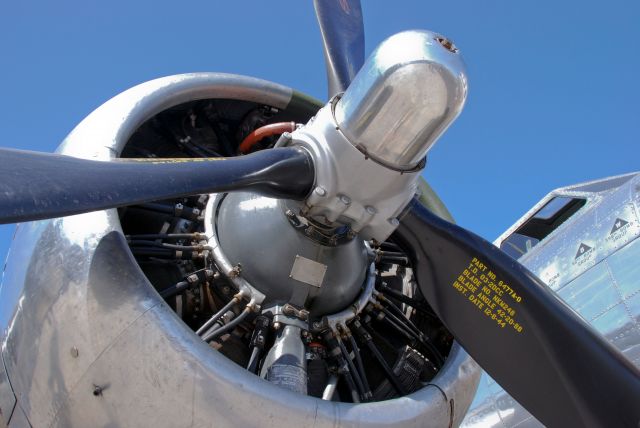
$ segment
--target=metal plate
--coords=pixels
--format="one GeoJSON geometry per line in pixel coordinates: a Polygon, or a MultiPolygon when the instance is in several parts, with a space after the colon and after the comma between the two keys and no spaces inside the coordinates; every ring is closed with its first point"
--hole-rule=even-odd
{"type": "Polygon", "coordinates": [[[327,265],[312,260],[296,254],[290,275],[290,277],[298,281],[317,287],[321,287],[327,269],[327,265]]]}

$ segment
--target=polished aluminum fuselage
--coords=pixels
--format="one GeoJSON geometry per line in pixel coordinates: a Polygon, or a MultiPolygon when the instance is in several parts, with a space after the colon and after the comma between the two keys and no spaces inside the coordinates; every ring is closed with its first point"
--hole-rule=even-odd
{"type": "MultiPolygon", "coordinates": [[[[213,426],[317,426],[447,426],[459,424],[474,394],[479,374],[478,367],[456,343],[445,366],[431,384],[410,395],[398,399],[357,405],[325,401],[290,392],[256,377],[211,348],[194,334],[160,297],[138,267],[125,242],[116,209],[18,225],[8,258],[0,291],[0,333],[3,364],[0,368],[0,417],[11,426],[213,426]]],[[[237,99],[257,102],[283,109],[293,103],[312,103],[287,87],[256,79],[216,73],[198,73],[168,77],[141,84],[113,98],[87,117],[63,142],[58,153],[106,162],[118,157],[126,142],[140,125],[158,112],[185,102],[201,99],[237,99]]],[[[426,195],[435,206],[440,202],[432,195],[426,195]]]]}

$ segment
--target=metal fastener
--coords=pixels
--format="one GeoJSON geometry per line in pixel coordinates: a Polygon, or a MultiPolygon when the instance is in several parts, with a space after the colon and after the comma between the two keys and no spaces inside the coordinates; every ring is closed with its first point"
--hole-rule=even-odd
{"type": "Polygon", "coordinates": [[[317,186],[314,190],[314,192],[318,195],[322,197],[326,195],[326,191],[323,187],[319,186],[317,186]]]}

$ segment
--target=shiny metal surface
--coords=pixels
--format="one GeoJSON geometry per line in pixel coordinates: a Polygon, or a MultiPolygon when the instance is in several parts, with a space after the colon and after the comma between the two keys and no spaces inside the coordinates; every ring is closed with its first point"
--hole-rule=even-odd
{"type": "Polygon", "coordinates": [[[408,170],[417,167],[433,144],[460,113],[465,103],[468,87],[465,65],[457,48],[443,36],[433,32],[421,30],[413,30],[396,34],[383,41],[369,57],[339,101],[335,105],[335,119],[345,137],[364,153],[382,163],[397,169],[408,170]]]}
{"type": "Polygon", "coordinates": [[[368,261],[363,240],[354,239],[342,245],[331,247],[322,246],[292,227],[285,214],[291,203],[244,192],[230,193],[207,213],[208,221],[215,225],[212,234],[217,234],[220,246],[232,265],[242,265],[240,275],[266,296],[264,306],[288,303],[301,307],[306,306],[314,317],[339,311],[350,305],[358,294],[364,281],[368,261]],[[319,287],[292,278],[290,274],[299,255],[328,267],[319,287]]]}
{"type": "Polygon", "coordinates": [[[285,325],[278,333],[277,337],[273,345],[267,354],[261,370],[261,377],[278,386],[300,394],[307,394],[307,363],[304,345],[301,338],[301,328],[294,325],[285,325]]]}
{"type": "MultiPolygon", "coordinates": [[[[231,263],[220,245],[217,232],[213,221],[205,221],[205,232],[208,238],[208,243],[211,249],[211,255],[218,269],[235,285],[238,290],[239,298],[249,297],[250,303],[261,305],[264,300],[265,295],[259,291],[248,282],[245,277],[239,269],[231,263]]],[[[211,216],[216,212],[220,199],[225,195],[212,195],[207,202],[206,209],[207,213],[211,216]]]]}
{"type": "MultiPolygon", "coordinates": [[[[640,367],[640,256],[640,173],[633,173],[557,189],[549,194],[494,242],[498,245],[506,239],[556,197],[583,198],[588,202],[583,207],[547,237],[518,260],[537,275],[570,306],[624,354],[635,366],[640,367]],[[585,251],[579,251],[584,244],[589,248],[585,251]]],[[[538,427],[543,426],[484,372],[478,391],[467,417],[463,423],[463,427],[538,427]]]]}
{"type": "Polygon", "coordinates": [[[17,407],[16,408],[9,424],[8,425],[9,428],[31,428],[32,426],[29,422],[24,412],[21,408],[17,407]]]}
{"type": "Polygon", "coordinates": [[[368,270],[365,284],[357,299],[347,308],[339,312],[323,317],[322,322],[323,326],[331,328],[334,332],[338,333],[337,326],[346,326],[346,322],[351,320],[361,313],[372,297],[375,285],[375,266],[372,262],[368,270]]]}
{"type": "Polygon", "coordinates": [[[414,171],[402,173],[385,167],[365,156],[349,142],[336,126],[329,104],[321,109],[313,119],[303,127],[293,132],[290,144],[301,146],[310,152],[314,159],[316,178],[315,189],[305,201],[304,215],[316,219],[320,222],[347,224],[365,240],[375,239],[382,243],[397,227],[396,218],[411,199],[416,192],[420,171],[414,171]]]}
{"type": "Polygon", "coordinates": [[[10,384],[2,359],[0,357],[0,426],[9,422],[16,403],[16,399],[10,384]]]}
{"type": "MultiPolygon", "coordinates": [[[[124,239],[115,209],[58,219],[19,224],[0,287],[0,326],[2,330],[2,355],[18,402],[10,426],[94,426],[209,426],[214,420],[217,427],[255,426],[281,427],[284,420],[292,426],[340,427],[423,426],[426,421],[440,427],[459,422],[474,394],[479,373],[478,367],[456,343],[444,368],[430,385],[409,396],[382,402],[357,405],[328,402],[292,393],[254,376],[202,342],[162,300],[136,264],[124,239]]],[[[140,124],[160,110],[193,99],[209,98],[246,99],[281,107],[286,106],[292,90],[256,79],[212,73],[200,73],[164,78],[138,86],[112,99],[85,119],[67,138],[58,151],[65,154],[104,160],[116,158],[130,136],[140,124]]]]}

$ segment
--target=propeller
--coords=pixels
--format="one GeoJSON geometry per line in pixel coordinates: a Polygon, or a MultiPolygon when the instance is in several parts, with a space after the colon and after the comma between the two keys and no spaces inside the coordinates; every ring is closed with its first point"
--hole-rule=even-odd
{"type": "Polygon", "coordinates": [[[105,162],[80,159],[62,155],[5,149],[0,149],[0,224],[20,222],[78,214],[86,212],[202,193],[212,193],[240,189],[252,190],[272,197],[302,199],[309,193],[314,180],[313,164],[307,152],[293,148],[279,148],[259,152],[245,156],[229,158],[165,159],[136,159],[105,162]]]}
{"type": "Polygon", "coordinates": [[[360,0],[314,0],[314,5],[321,32],[328,79],[328,94],[330,99],[338,93],[344,92],[364,62],[364,30],[360,0]]]}
{"type": "Polygon", "coordinates": [[[637,427],[640,420],[640,372],[616,349],[598,334],[527,269],[481,237],[439,218],[414,199],[406,209],[394,236],[398,244],[406,249],[412,261],[420,291],[446,326],[469,353],[499,384],[544,424],[551,426],[624,426],[637,427]]]}
{"type": "MultiPolygon", "coordinates": [[[[412,260],[420,290],[455,337],[490,375],[545,424],[556,426],[579,425],[637,426],[640,416],[640,373],[615,349],[585,323],[537,278],[488,242],[468,231],[438,218],[414,200],[407,209],[395,234],[396,241],[406,249],[412,260]]],[[[278,148],[233,158],[126,160],[99,162],[52,154],[0,149],[0,223],[20,222],[69,215],[175,197],[244,189],[279,198],[304,199],[314,184],[314,165],[306,151],[293,148],[278,148]]],[[[363,63],[364,41],[360,2],[355,0],[314,0],[323,38],[330,96],[345,90],[363,63]]]]}

